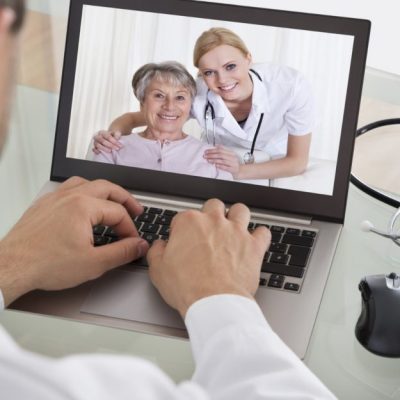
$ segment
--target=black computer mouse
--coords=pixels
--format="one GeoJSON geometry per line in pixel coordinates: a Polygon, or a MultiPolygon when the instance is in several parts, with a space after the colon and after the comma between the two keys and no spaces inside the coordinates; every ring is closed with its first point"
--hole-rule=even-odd
{"type": "Polygon", "coordinates": [[[362,310],[355,329],[356,337],[363,346],[370,351],[378,355],[389,357],[400,357],[400,276],[395,273],[391,273],[388,275],[375,275],[367,276],[360,281],[359,288],[362,298],[362,310]]]}

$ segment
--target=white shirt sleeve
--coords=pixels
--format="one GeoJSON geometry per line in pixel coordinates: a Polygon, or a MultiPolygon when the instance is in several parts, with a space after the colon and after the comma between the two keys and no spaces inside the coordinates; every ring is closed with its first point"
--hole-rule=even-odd
{"type": "Polygon", "coordinates": [[[192,349],[196,364],[196,369],[192,381],[201,385],[213,399],[237,400],[242,399],[331,399],[335,398],[289,348],[282,341],[271,329],[256,302],[244,297],[231,295],[221,295],[206,298],[196,302],[189,310],[185,320],[191,340],[192,349]]]}
{"type": "Polygon", "coordinates": [[[330,399],[335,398],[272,331],[256,303],[244,297],[231,295],[219,295],[202,299],[189,308],[185,321],[187,325],[197,366],[192,380],[177,385],[155,365],[142,359],[132,357],[112,355],[76,355],[58,359],[51,359],[20,349],[0,327],[0,387],[3,398],[53,399],[131,399],[179,399],[204,400],[209,399],[228,400],[277,399],[330,399]]]}
{"type": "Polygon", "coordinates": [[[315,116],[315,111],[314,98],[311,85],[299,72],[297,75],[293,85],[291,104],[289,108],[285,113],[284,117],[288,132],[290,135],[299,136],[314,132],[315,116]]]}

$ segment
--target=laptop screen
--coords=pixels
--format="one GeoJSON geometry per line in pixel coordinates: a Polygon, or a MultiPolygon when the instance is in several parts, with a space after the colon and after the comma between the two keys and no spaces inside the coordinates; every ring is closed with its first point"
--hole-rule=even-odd
{"type": "Polygon", "coordinates": [[[139,1],[93,1],[71,0],[71,6],[52,175],[57,180],[76,174],[90,178],[106,178],[133,190],[200,198],[218,197],[228,202],[242,201],[254,207],[288,211],[334,220],[343,220],[370,23],[366,21],[182,0],[169,0],[157,5],[139,1]],[[93,136],[100,131],[107,131],[111,125],[123,133],[120,150],[93,152],[93,136]]]}

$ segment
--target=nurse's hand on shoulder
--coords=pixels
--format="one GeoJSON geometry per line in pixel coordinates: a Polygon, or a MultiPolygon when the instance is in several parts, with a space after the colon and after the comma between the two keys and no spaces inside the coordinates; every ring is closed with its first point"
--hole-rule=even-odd
{"type": "Polygon", "coordinates": [[[240,168],[240,160],[238,156],[234,151],[230,150],[225,147],[221,145],[217,145],[217,146],[211,149],[206,150],[204,154],[204,158],[209,162],[215,165],[218,169],[223,170],[229,172],[233,175],[234,179],[237,179],[239,174],[240,168]]]}
{"type": "Polygon", "coordinates": [[[219,294],[235,294],[252,298],[258,288],[261,265],[263,257],[269,245],[271,236],[269,231],[264,227],[259,227],[251,233],[248,230],[250,215],[249,209],[243,204],[234,204],[227,214],[224,204],[215,198],[204,203],[202,211],[192,210],[177,214],[172,221],[169,242],[155,241],[148,253],[150,278],[166,302],[178,311],[184,317],[189,306],[201,298],[219,294]]]}
{"type": "Polygon", "coordinates": [[[57,290],[72,287],[100,276],[110,269],[129,262],[146,254],[149,245],[139,237],[131,217],[143,213],[143,208],[131,194],[117,185],[101,180],[91,182],[75,177],[63,183],[57,191],[46,195],[37,200],[25,213],[16,225],[0,243],[0,285],[7,305],[23,294],[34,289],[57,290]],[[112,227],[121,238],[119,241],[99,247],[94,246],[92,227],[100,224],[112,227]]]}
{"type": "Polygon", "coordinates": [[[99,130],[93,137],[93,149],[92,149],[95,154],[99,154],[103,151],[109,153],[113,150],[119,151],[123,146],[123,145],[119,140],[123,134],[119,131],[115,131],[99,130]]]}

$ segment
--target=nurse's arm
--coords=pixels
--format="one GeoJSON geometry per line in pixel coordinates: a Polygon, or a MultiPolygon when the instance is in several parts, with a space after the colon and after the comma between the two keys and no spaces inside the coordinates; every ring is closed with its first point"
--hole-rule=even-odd
{"type": "Polygon", "coordinates": [[[146,125],[145,118],[142,112],[138,111],[139,112],[129,112],[122,115],[113,120],[108,129],[99,131],[95,134],[93,142],[93,152],[98,155],[101,151],[110,153],[114,149],[117,151],[124,146],[119,142],[119,138],[123,135],[127,135],[131,133],[134,128],[146,125]]]}
{"type": "Polygon", "coordinates": [[[145,115],[140,111],[135,112],[129,112],[122,115],[113,120],[109,127],[109,131],[118,131],[122,133],[122,135],[127,135],[131,133],[133,129],[142,126],[146,126],[145,115]]]}
{"type": "Polygon", "coordinates": [[[306,170],[309,158],[309,152],[311,140],[311,133],[301,136],[288,135],[287,152],[285,157],[279,159],[252,164],[241,164],[236,179],[240,180],[245,179],[270,179],[300,175],[306,170]]]}

